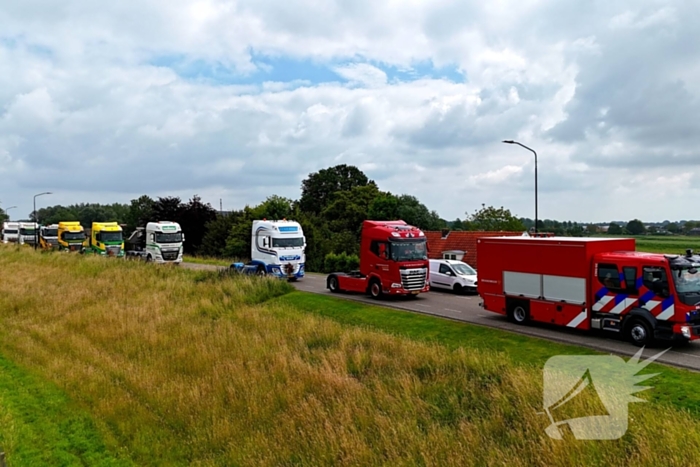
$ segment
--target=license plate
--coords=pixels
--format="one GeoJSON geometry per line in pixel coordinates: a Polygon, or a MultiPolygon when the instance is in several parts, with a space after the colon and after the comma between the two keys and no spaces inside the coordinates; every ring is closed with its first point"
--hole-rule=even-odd
{"type": "Polygon", "coordinates": [[[421,293],[418,291],[412,291],[414,292],[410,292],[415,295],[421,293]]]}

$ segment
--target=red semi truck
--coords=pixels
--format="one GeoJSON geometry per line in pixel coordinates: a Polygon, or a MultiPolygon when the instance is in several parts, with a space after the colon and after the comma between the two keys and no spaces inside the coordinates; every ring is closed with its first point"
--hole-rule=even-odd
{"type": "Polygon", "coordinates": [[[367,293],[374,298],[379,298],[384,295],[404,295],[413,296],[429,290],[428,279],[429,263],[427,253],[427,239],[421,230],[402,221],[363,221],[360,250],[360,269],[349,274],[336,272],[327,276],[327,287],[332,292],[345,291],[367,293]]]}
{"type": "Polygon", "coordinates": [[[584,330],[598,329],[620,333],[637,346],[643,346],[656,339],[687,341],[700,339],[700,257],[687,250],[686,255],[670,255],[635,252],[635,239],[585,238],[553,237],[549,238],[506,237],[493,237],[477,239],[478,270],[479,274],[478,289],[484,309],[505,315],[517,324],[534,321],[584,330]]]}

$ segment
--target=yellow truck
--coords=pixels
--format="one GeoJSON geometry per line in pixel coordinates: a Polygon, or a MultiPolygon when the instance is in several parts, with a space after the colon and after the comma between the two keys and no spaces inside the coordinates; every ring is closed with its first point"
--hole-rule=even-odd
{"type": "Polygon", "coordinates": [[[85,252],[109,256],[122,257],[125,255],[125,251],[123,237],[123,232],[121,226],[115,222],[93,222],[90,233],[89,242],[85,252]]]}
{"type": "Polygon", "coordinates": [[[72,221],[70,222],[59,222],[58,227],[58,249],[61,251],[82,252],[87,242],[87,238],[84,229],[80,223],[76,221],[72,221]]]}

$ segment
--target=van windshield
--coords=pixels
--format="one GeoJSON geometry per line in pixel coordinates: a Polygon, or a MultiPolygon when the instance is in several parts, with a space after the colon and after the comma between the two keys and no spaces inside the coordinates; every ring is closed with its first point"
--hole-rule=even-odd
{"type": "Polygon", "coordinates": [[[700,271],[692,268],[681,268],[672,271],[672,274],[676,290],[679,295],[698,295],[698,301],[700,301],[700,271]]]}
{"type": "Polygon", "coordinates": [[[477,275],[476,271],[467,264],[465,263],[452,263],[451,265],[457,274],[466,275],[477,275]]]}

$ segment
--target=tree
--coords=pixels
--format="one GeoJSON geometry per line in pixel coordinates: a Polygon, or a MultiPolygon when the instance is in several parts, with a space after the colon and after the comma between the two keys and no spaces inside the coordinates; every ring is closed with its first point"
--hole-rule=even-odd
{"type": "Polygon", "coordinates": [[[320,214],[332,201],[332,195],[337,192],[344,191],[349,191],[356,187],[371,185],[376,185],[374,182],[369,180],[365,174],[356,167],[343,164],[325,169],[323,169],[316,173],[311,173],[306,179],[302,181],[302,194],[299,202],[299,206],[302,211],[311,213],[320,214]]]}
{"type": "Polygon", "coordinates": [[[586,229],[587,233],[591,234],[595,234],[599,233],[599,228],[597,225],[593,224],[588,224],[586,227],[586,229]]]}
{"type": "Polygon", "coordinates": [[[623,232],[622,228],[619,224],[612,222],[609,225],[608,230],[608,234],[615,235],[621,235],[623,232]]]}
{"type": "Polygon", "coordinates": [[[145,224],[156,219],[154,219],[154,207],[155,201],[150,197],[146,195],[142,195],[139,198],[131,200],[126,216],[127,230],[132,231],[138,227],[145,226],[145,224]]]}
{"type": "Polygon", "coordinates": [[[151,221],[169,221],[182,223],[179,221],[182,214],[183,207],[180,197],[160,197],[152,204],[151,221]]]}
{"type": "MultiPolygon", "coordinates": [[[[180,215],[178,220],[185,235],[184,249],[186,253],[193,254],[197,254],[200,247],[206,231],[206,225],[210,222],[215,220],[217,216],[217,212],[209,203],[203,204],[199,195],[195,195],[187,204],[183,204],[180,209],[180,215]]],[[[171,220],[169,219],[158,219],[161,220],[171,220]]]]}
{"type": "Polygon", "coordinates": [[[1,207],[0,210],[0,222],[4,222],[9,219],[9,217],[6,213],[1,207]]]}
{"type": "Polygon", "coordinates": [[[372,201],[369,206],[367,214],[367,219],[372,220],[397,220],[399,217],[399,206],[400,202],[398,197],[390,193],[380,192],[372,201]]]}
{"type": "Polygon", "coordinates": [[[272,195],[254,209],[254,215],[257,216],[256,219],[262,219],[264,218],[272,220],[279,220],[287,218],[290,218],[293,211],[293,201],[287,198],[281,197],[277,195],[272,195]]]}
{"type": "Polygon", "coordinates": [[[205,229],[206,232],[204,236],[198,253],[201,255],[221,257],[226,255],[226,248],[228,239],[234,226],[243,219],[244,211],[235,211],[230,213],[222,215],[218,215],[216,219],[206,224],[205,229]]]}
{"type": "Polygon", "coordinates": [[[492,231],[524,231],[525,227],[521,220],[512,215],[511,212],[503,207],[497,208],[491,206],[487,207],[482,203],[482,209],[476,211],[468,217],[465,223],[469,230],[492,231]]]}
{"type": "Polygon", "coordinates": [[[428,230],[433,231],[443,229],[447,224],[435,211],[431,211],[414,196],[406,195],[399,196],[398,214],[398,218],[423,230],[428,230]]]}
{"type": "Polygon", "coordinates": [[[674,223],[669,223],[666,227],[666,229],[668,232],[676,234],[680,232],[681,230],[680,225],[679,227],[678,223],[672,222],[674,223]]]}
{"type": "MultiPolygon", "coordinates": [[[[362,223],[366,220],[370,206],[375,198],[379,195],[379,189],[373,184],[362,186],[358,186],[346,191],[341,191],[337,192],[332,195],[332,200],[329,204],[322,212],[322,216],[328,223],[330,230],[337,233],[345,231],[349,231],[356,235],[358,241],[362,223]]],[[[335,250],[334,253],[341,253],[335,250]]]]}
{"type": "Polygon", "coordinates": [[[641,235],[645,233],[646,229],[644,225],[641,220],[637,219],[632,219],[634,220],[629,221],[625,227],[628,232],[632,235],[641,235]]]}

